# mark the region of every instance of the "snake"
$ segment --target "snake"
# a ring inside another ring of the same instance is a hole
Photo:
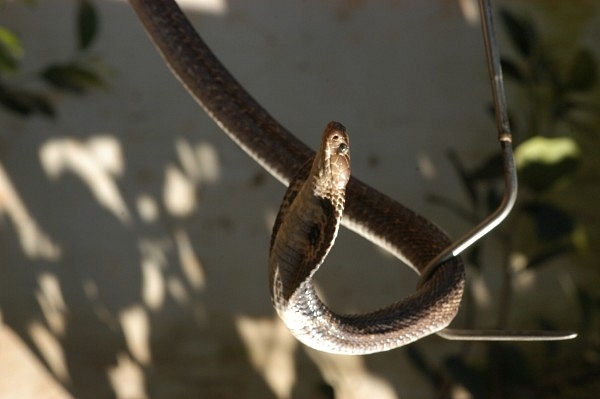
[[[319,297],[312,280],[334,243],[340,224],[359,234],[376,245],[388,251],[420,275],[431,261],[452,243],[449,237],[432,222],[388,196],[350,175],[350,149],[347,130],[340,122],[329,122],[325,128],[319,149],[315,152],[286,129],[252,97],[217,58],[173,0],[130,0],[131,5],[155,46],[174,75],[218,126],[243,150],[274,177],[288,187],[273,227],[269,255],[269,284],[273,305],[280,318],[295,337],[309,347],[329,353],[360,355],[382,352],[409,344],[435,333],[441,333],[452,321],[458,312],[465,285],[464,265],[459,255],[446,259],[409,295],[380,309],[358,314],[341,314],[329,308]]]

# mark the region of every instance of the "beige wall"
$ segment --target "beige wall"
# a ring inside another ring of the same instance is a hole
[[[125,2],[97,1],[103,29],[94,50],[107,63],[110,88],[82,97],[62,97],[57,120],[20,119],[2,112],[0,118],[0,310],[5,330],[17,341],[23,341],[49,368],[77,397],[108,397],[114,388],[122,398],[145,393],[153,397],[285,397],[291,389],[301,398],[317,392],[321,374],[348,398],[361,397],[364,391],[379,397],[416,397],[428,393],[428,382],[410,370],[403,349],[365,358],[337,358],[303,350],[277,322],[267,296],[266,267],[270,228],[284,190],[223,135],[180,86],[162,62]],[[479,26],[468,22],[455,2],[283,2],[262,0],[226,2],[223,8],[203,9],[186,2],[188,14],[212,48],[243,84],[282,123],[314,148],[325,125],[331,119],[345,123],[351,135],[353,172],[368,183],[433,219],[454,237],[469,228],[456,217],[424,200],[431,191],[460,200],[466,199],[444,153],[451,147],[475,164],[496,148],[494,127],[485,110],[490,98]],[[351,233],[344,233],[320,276],[326,299],[341,312],[373,308],[411,292],[417,279],[408,269]],[[72,47],[73,2],[45,1],[32,8],[10,5],[0,12],[0,22],[23,32],[29,68],[68,56]],[[456,350],[456,346],[433,337],[426,342],[439,360],[443,352]],[[8,388],[7,373],[0,373],[0,393]],[[1,350],[0,368],[13,367]]]

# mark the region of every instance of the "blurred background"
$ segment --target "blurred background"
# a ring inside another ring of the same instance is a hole
[[[455,328],[566,329],[578,332],[577,340],[551,343],[455,343],[433,336],[390,352],[360,357],[335,356],[312,351],[294,341],[271,308],[267,284],[267,256],[270,230],[285,189],[240,151],[198,107],[166,68],[126,1],[90,0],[0,1],[0,398],[591,398],[600,391],[600,199],[600,95],[598,77],[600,50],[600,1],[494,1],[521,186],[519,201],[510,219],[464,256],[469,281]],[[327,121],[338,120],[349,128],[354,175],[434,221],[452,237],[458,237],[488,213],[502,194],[498,148],[476,1],[273,1],[186,0],[180,3],[204,39],[241,83],[288,129],[314,148]],[[413,292],[418,278],[412,271],[365,240],[345,230],[317,279],[327,303],[339,312],[369,311]]]

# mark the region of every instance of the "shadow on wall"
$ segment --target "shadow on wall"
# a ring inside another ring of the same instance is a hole
[[[57,119],[51,124],[36,118],[25,120],[10,116],[3,122],[0,167],[1,260],[0,275],[0,303],[2,351],[0,365],[16,371],[0,379],[0,396],[101,398],[186,397],[331,397],[333,390],[318,370],[322,367],[328,381],[338,381],[337,393],[346,398],[379,391],[381,398],[396,396],[389,383],[368,373],[361,358],[337,359],[310,352],[309,358],[272,313],[264,273],[268,237],[282,188],[265,183],[259,168],[246,161],[225,178],[219,149],[210,141],[198,141],[199,122],[188,116],[199,113],[163,66],[125,3],[101,4],[105,29],[98,47],[106,47],[107,61],[117,69],[110,92],[91,93],[87,98],[62,98]],[[28,9],[16,4],[6,8],[15,26],[41,26],[40,30],[57,28],[71,5],[57,0]],[[154,66],[134,73],[118,60],[128,53],[113,37],[126,31],[128,40],[145,45],[141,61],[150,58]],[[147,111],[148,97],[184,99],[188,104],[175,111],[175,117],[166,122],[155,119],[163,104],[150,105],[158,112]],[[245,195],[249,209],[232,210],[224,197]],[[156,76],[169,83],[168,88],[154,87],[151,93],[135,92]],[[40,49],[58,42],[53,32],[48,39],[38,39]],[[250,264],[236,276],[232,264]],[[209,137],[221,134],[207,122]],[[48,28],[41,21],[56,21]],[[243,188],[231,188],[229,180]],[[211,252],[204,260],[203,248]],[[225,13],[225,6],[212,12]],[[302,368],[302,381],[295,373]],[[265,243],[255,251],[256,242]]]
[[[10,251],[7,264],[3,268],[2,310],[3,320],[36,352],[53,374],[78,397],[111,397],[112,390],[135,389],[130,393],[116,392],[125,397],[143,395],[147,381],[144,374],[156,368],[167,367],[174,373],[169,353],[181,352],[175,357],[195,356],[190,352],[207,324],[207,314],[201,297],[205,284],[205,273],[182,221],[196,211],[196,189],[201,179],[205,184],[218,179],[218,162],[213,148],[200,144],[193,148],[188,142],[180,140],[175,143],[180,163],[188,172],[173,164],[165,166],[162,198],[155,199],[149,194],[133,194],[125,197],[118,181],[125,171],[123,150],[119,139],[109,135],[98,135],[82,140],[70,138],[50,138],[41,144],[38,153],[42,172],[49,181],[43,183],[48,190],[57,189],[63,192],[58,204],[50,200],[42,212],[77,212],[82,223],[58,225],[52,235],[42,231],[4,169],[0,167],[0,189],[2,193],[2,210],[14,230],[7,235],[8,248],[20,246],[21,252]],[[175,345],[167,345],[169,350],[161,353],[155,343],[171,340],[171,328],[186,319],[186,331],[176,331]],[[63,184],[69,177],[71,186],[66,191]]]
[[[3,124],[0,170],[1,257],[0,278],[0,312],[2,323],[1,368],[15,370],[0,377],[0,397],[66,397],[91,398],[196,397],[200,395],[212,397],[269,397],[274,395],[251,365],[232,315],[211,315],[204,299],[207,283],[206,272],[189,226],[196,224],[206,229],[209,212],[201,212],[200,192],[221,180],[220,164],[215,146],[170,134],[171,130],[159,128],[164,134],[155,153],[147,153],[122,126],[107,134],[98,117],[85,124],[86,113],[97,112],[81,106],[80,120],[59,117],[54,126],[39,120],[20,120],[9,115]],[[54,29],[64,25],[44,15],[58,15],[71,11],[71,3],[55,2],[29,9],[17,4],[6,8],[14,17],[13,23],[52,29],[38,22],[53,20]],[[124,13],[130,29],[137,31],[138,42],[148,42],[125,2],[101,5],[105,14]],[[116,88],[117,93],[102,93],[95,96],[99,102],[115,100],[122,88]],[[78,105],[75,99],[63,99],[61,110]],[[239,321],[242,331],[252,331],[251,321]],[[52,377],[35,365],[40,360]],[[140,166],[145,157],[153,164],[149,167]],[[22,355],[28,351],[23,345],[39,360]],[[67,391],[52,383],[52,378],[59,382]],[[130,122],[135,112],[128,109]],[[24,361],[29,367],[18,367]]]
[[[301,348],[275,316],[269,302],[266,269],[270,230],[284,189],[229,142],[179,85],[156,53],[126,2],[97,2],[103,27],[95,48],[109,66],[110,88],[80,97],[59,96],[58,117],[51,122],[37,118],[19,119],[2,113],[0,141],[0,368],[14,373],[0,373],[0,397],[107,398],[269,397],[352,398],[428,397],[445,380],[437,374],[424,375],[413,352],[404,349],[366,357],[331,356]],[[412,204],[423,209],[425,173],[440,191],[459,185],[448,165],[439,165],[448,145],[437,138],[464,135],[468,154],[479,154],[480,131],[489,131],[489,121],[482,110],[489,97],[478,27],[467,24],[476,14],[475,1],[459,1],[462,6],[415,1],[384,5],[347,2],[327,5],[284,3],[271,0],[224,3],[216,0],[196,3],[190,16],[208,41],[224,51],[224,62],[238,52],[246,55],[233,72],[277,115],[294,131],[313,131],[306,114],[318,122],[313,137],[301,137],[316,144],[322,122],[338,116],[359,130],[379,133],[354,139],[363,152],[353,153],[353,167],[379,188],[391,183]],[[414,290],[415,276],[398,273],[397,262],[377,252],[363,240],[342,235],[332,266],[322,273],[335,307],[347,312],[379,306]],[[27,62],[32,70],[49,56],[68,57],[62,27],[72,25],[72,2],[53,0],[30,8],[15,3],[4,7],[0,23],[37,36],[24,46],[34,50]],[[449,353],[455,354],[460,346],[429,337],[420,348],[430,363],[441,364]],[[333,50],[357,56],[343,68],[331,64]],[[276,95],[281,79],[301,81],[294,91]],[[388,80],[399,67],[408,78],[397,86]],[[391,54],[384,45],[415,51],[414,57],[403,52]],[[409,165],[386,173],[377,168],[400,163]],[[490,296],[485,280],[479,280],[478,292]],[[370,280],[373,260],[378,264],[376,284]],[[313,100],[325,96],[336,100],[323,104]],[[284,11],[297,17],[286,21],[278,13]],[[455,101],[448,101],[449,93],[459,93]],[[453,223],[439,223],[463,232]],[[338,277],[352,275],[348,282]],[[411,135],[395,134],[398,129]]]

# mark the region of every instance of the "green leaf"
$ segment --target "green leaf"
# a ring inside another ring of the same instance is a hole
[[[89,89],[103,87],[105,86],[104,82],[100,76],[94,71],[84,66],[72,63],[67,64],[62,64],[52,65],[48,67],[41,73],[44,80],[56,88],[74,93],[81,94]]]
[[[524,74],[520,69],[513,61],[505,58],[501,58],[501,66],[503,75],[516,81],[522,83],[526,81]]]
[[[532,55],[533,51],[538,44],[538,39],[536,30],[531,22],[523,18],[518,18],[507,10],[501,10],[500,15],[509,36],[513,44],[520,53],[522,55],[526,57]]]
[[[27,96],[19,93],[14,93],[2,92],[0,95],[0,104],[6,109],[14,113],[18,114],[22,116],[28,116],[35,111],[35,106],[29,100]]]
[[[562,110],[565,121],[568,122],[573,130],[583,132],[589,134],[597,135],[598,131],[598,126],[600,126],[600,105],[594,103],[586,99],[579,99],[577,100],[568,100],[563,104],[564,110]]]
[[[537,234],[540,240],[545,241],[551,241],[561,239],[571,234],[574,230],[576,226],[574,218],[567,212],[551,204],[539,202],[535,202],[524,207],[524,211],[533,218],[536,228]],[[558,249],[556,246],[553,246],[554,251]]]
[[[81,51],[89,47],[95,38],[98,30],[98,18],[96,10],[93,4],[90,0],[80,0],[79,3],[77,24],[78,28],[78,46]]]
[[[0,71],[10,72],[14,72],[18,67],[19,62],[22,58],[24,54],[24,51],[18,36],[6,28],[0,27]]]
[[[557,242],[553,242],[552,245],[547,245],[529,255],[529,260],[527,263],[527,269],[534,269],[542,267],[545,265],[548,265],[548,262],[560,256],[565,255],[571,253],[576,249],[572,242],[568,241],[559,241]]]
[[[550,189],[558,183],[574,173],[577,169],[579,165],[581,154],[579,147],[573,139],[567,137],[549,138],[537,136],[524,142],[515,149],[515,160],[519,173],[520,181],[526,186],[538,192]]]
[[[581,329],[584,331],[591,331],[594,327],[594,321],[596,312],[596,308],[600,305],[596,299],[581,287],[577,286],[576,289],[577,299],[579,303],[579,311],[581,315]]]
[[[567,81],[567,89],[579,91],[589,90],[593,88],[597,80],[598,71],[596,62],[591,52],[587,50],[580,50],[574,58],[571,67]]]
[[[56,116],[56,112],[53,104],[47,96],[40,94],[33,94],[32,99],[35,105],[37,111],[43,115],[50,118],[54,118]]]
[[[4,87],[0,87],[0,104],[6,109],[22,116],[29,116],[37,112],[47,117],[55,117],[55,111],[53,105],[47,97],[41,94],[30,91],[19,89],[12,89]]]

